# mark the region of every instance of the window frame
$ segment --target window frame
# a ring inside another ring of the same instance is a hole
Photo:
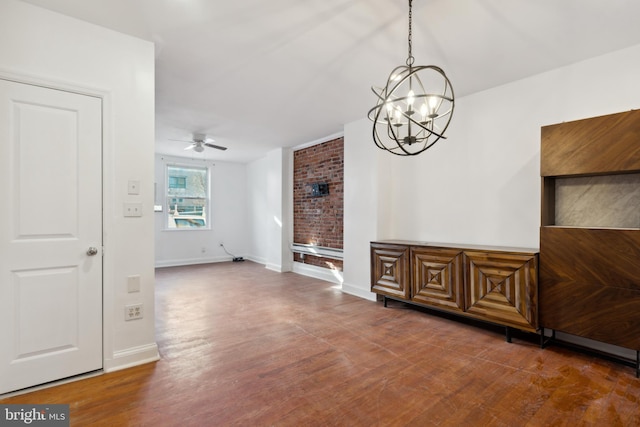
[[[162,231],[204,231],[212,229],[211,200],[211,185],[212,167],[206,164],[193,164],[188,162],[172,161],[164,161],[163,170],[163,218]],[[205,192],[205,202],[203,207],[205,211],[204,219],[206,223],[204,226],[191,226],[182,227],[178,226],[174,227],[169,227],[169,219],[171,212],[169,203],[172,198],[189,198],[187,197],[177,197],[168,193],[171,188],[187,188],[186,175],[185,178],[185,187],[171,187],[170,184],[169,168],[177,168],[198,170],[202,170],[206,172],[205,183],[206,187]]]

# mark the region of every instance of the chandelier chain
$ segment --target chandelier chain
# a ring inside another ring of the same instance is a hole
[[[408,57],[406,62],[407,66],[412,66],[414,62],[414,58],[412,54],[412,0],[409,0],[409,8],[408,35]]]

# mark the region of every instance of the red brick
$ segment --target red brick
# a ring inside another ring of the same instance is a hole
[[[294,152],[294,243],[313,243],[320,246],[343,249],[343,194],[344,164],[343,137]],[[342,271],[342,262],[309,256],[305,256],[304,262],[326,268],[336,268]],[[329,186],[329,195],[321,197],[311,197],[311,184],[327,182]],[[300,257],[296,255],[295,260],[300,262]]]

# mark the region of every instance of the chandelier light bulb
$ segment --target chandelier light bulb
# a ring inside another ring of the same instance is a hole
[[[437,117],[437,115],[439,100],[436,96],[430,96],[429,98],[428,96],[429,108],[428,107],[429,114],[429,118],[433,118]]]
[[[386,103],[387,114],[387,118],[391,120],[393,119],[393,103],[389,102]]]
[[[395,126],[400,127],[398,126],[402,126],[401,117],[402,119],[402,112],[398,106],[395,110],[395,117],[396,121]]]
[[[421,119],[421,123],[426,123],[426,120],[428,113],[429,110],[426,103],[423,103],[420,109]]]
[[[415,95],[413,90],[409,90],[408,94],[407,95],[407,99],[408,111],[412,110],[415,99]]]

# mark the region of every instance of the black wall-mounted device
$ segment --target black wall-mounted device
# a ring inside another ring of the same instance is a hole
[[[315,197],[320,197],[329,195],[329,188],[328,183],[313,183],[312,185],[311,183],[312,191],[312,196]]]

